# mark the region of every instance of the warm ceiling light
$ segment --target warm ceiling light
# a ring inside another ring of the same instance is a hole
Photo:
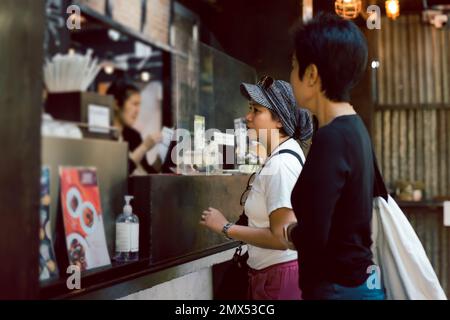
[[[400,15],[400,8],[399,1],[397,0],[387,0],[385,3],[386,13],[388,18],[390,18],[394,20]]]
[[[305,23],[312,19],[313,17],[313,0],[303,0],[302,3],[302,19],[304,23]]]
[[[149,82],[151,78],[151,74],[148,72],[145,71],[141,73],[141,80],[144,82]]]
[[[107,62],[109,63],[105,63],[103,67],[104,68],[104,72],[109,75],[112,75],[115,71],[115,67],[113,63]]]
[[[361,0],[336,0],[335,3],[335,11],[337,14],[345,19],[353,19],[357,17],[361,11]]]

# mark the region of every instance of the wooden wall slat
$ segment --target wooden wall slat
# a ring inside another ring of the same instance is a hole
[[[405,180],[410,180],[408,172],[409,164],[409,160],[407,150],[408,135],[407,130],[407,110],[401,110],[399,116],[399,151],[400,165],[399,163],[400,169],[400,179]]]
[[[447,143],[447,167],[447,185],[448,187],[446,195],[449,195],[450,191],[449,189],[450,187],[450,112],[447,112],[447,133],[445,137],[446,137]]]
[[[434,94],[434,88],[433,65],[433,60],[432,62],[433,56],[432,51],[433,47],[432,42],[432,28],[424,28],[424,43],[423,43],[425,51],[424,60],[425,58],[425,70],[424,68],[426,83],[424,92],[426,97],[425,100],[426,103],[435,103]]]
[[[407,16],[404,16],[402,20],[402,25],[400,39],[400,66],[402,89],[402,94],[401,98],[400,103],[405,104],[409,103],[411,101],[410,84],[408,77],[409,70],[409,59],[410,57],[408,53],[409,30],[408,28],[409,20]]]
[[[378,60],[381,66],[377,70],[377,95],[378,93],[377,102],[380,104],[386,104],[385,95],[386,72],[385,71],[386,67],[385,63],[386,59],[384,44],[386,42],[385,35],[385,28],[382,27],[377,34],[376,38],[377,40],[377,48]],[[384,23],[384,19],[382,22]]]
[[[440,32],[441,40],[441,48],[442,52],[441,57],[442,71],[443,69],[442,76],[443,98],[443,103],[450,103],[450,84],[449,80],[450,72],[450,68],[449,70],[450,64],[448,63],[450,60],[450,51],[449,42],[450,32]]]
[[[393,78],[391,74],[393,69],[393,63],[392,41],[391,25],[391,21],[385,18],[384,24],[385,46],[385,50],[386,54],[385,65],[386,93],[386,97],[385,101],[388,105],[393,103],[393,86],[394,88]]]
[[[438,193],[438,148],[437,149],[438,143],[437,118],[437,110],[430,110],[430,139],[429,143],[430,147],[431,173],[431,185],[432,187],[431,192],[431,196],[435,197]]]
[[[431,164],[432,166],[431,157],[431,111],[426,109],[423,113],[423,126],[424,158],[424,163],[423,167],[426,192],[428,193],[428,197],[431,196],[432,190],[432,175]]]
[[[384,177],[386,181],[386,183],[392,182],[390,172],[391,172],[390,168],[391,166],[390,162],[391,154],[391,136],[390,131],[391,115],[391,111],[388,110],[384,112],[383,117],[383,160],[382,165]]]
[[[416,111],[414,110],[409,110],[408,113],[408,124],[407,128],[408,136],[408,150],[409,168],[408,166],[409,174],[409,179],[415,182],[416,178],[416,169],[415,152],[416,148],[415,146],[416,142],[415,133],[416,133],[415,126],[415,115]]]
[[[437,153],[439,157],[439,190],[438,195],[447,195],[447,170],[449,170],[448,166],[449,158],[447,158],[447,148],[446,141],[448,138],[450,127],[447,127],[447,123],[446,114],[449,112],[445,110],[439,110],[439,123],[438,146],[439,148]]]
[[[390,138],[392,142],[391,149],[390,159],[391,163],[391,181],[394,185],[399,178],[399,156],[400,158],[399,149],[399,141],[400,137],[399,126],[399,111],[391,111],[391,131]]]
[[[423,137],[423,116],[424,112],[422,110],[418,110],[416,113],[416,179],[425,183],[424,178],[424,150],[423,145],[424,147]]]
[[[393,91],[393,104],[400,104],[401,100],[403,84],[401,80],[401,60],[403,60],[401,54],[401,48],[400,44],[401,38],[402,28],[392,23],[391,25],[392,27],[392,37],[393,35],[391,49],[392,65],[392,69],[390,69],[393,74],[393,81],[392,85]],[[400,19],[398,22],[401,26],[403,19]],[[397,25],[397,20],[395,22]]]
[[[383,117],[382,112],[376,112],[374,115],[375,122],[374,129],[374,146],[379,166],[381,167],[380,170],[383,170],[382,166],[383,156],[383,147],[382,149],[383,141]]]
[[[436,28],[430,28],[431,32],[432,38],[431,36],[432,44],[431,42],[432,58],[431,62],[433,71],[431,76],[434,76],[433,82],[434,92],[434,102],[438,103],[443,101],[442,96],[442,74],[441,55],[442,54],[441,49],[441,38],[440,36],[441,30],[437,30]]]
[[[419,26],[418,21],[419,17],[416,15],[411,15],[409,17],[410,27],[406,29],[408,29],[409,40],[408,43],[408,51],[411,58],[408,65],[408,75],[410,79],[411,83],[411,103],[416,104],[419,102],[418,82],[417,63],[418,60],[417,39],[418,30]]]
[[[443,85],[444,91],[444,103],[450,103],[450,49],[450,32],[442,32],[443,43],[444,49],[445,50],[443,56],[442,54],[442,59],[443,63],[442,68],[444,71]]]
[[[418,102],[422,104],[426,102],[425,95],[425,82],[426,84],[425,77],[425,67],[426,63],[424,58],[425,56],[424,49],[425,51],[424,43],[423,38],[424,40],[424,28],[418,26],[417,29],[417,48],[416,46],[417,52],[417,60],[416,67],[417,65],[418,88]]]

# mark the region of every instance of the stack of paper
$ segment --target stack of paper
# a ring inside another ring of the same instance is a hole
[[[174,136],[174,129],[165,127],[163,127],[162,132],[162,140],[160,144],[159,145],[159,155],[162,161],[164,162],[166,158],[166,156],[170,156],[171,155],[167,155],[170,145],[171,142]]]

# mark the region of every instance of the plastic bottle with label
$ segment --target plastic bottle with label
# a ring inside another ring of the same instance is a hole
[[[123,213],[118,216],[116,223],[115,260],[119,262],[123,262],[136,261],[139,259],[139,220],[137,216],[133,212],[130,202],[134,197],[130,196],[125,196],[125,205],[123,209]]]

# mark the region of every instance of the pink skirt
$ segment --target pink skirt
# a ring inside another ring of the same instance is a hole
[[[261,270],[256,270],[249,268],[249,279],[248,298],[251,300],[302,300],[298,282],[298,264],[297,260],[295,260],[273,265]]]

